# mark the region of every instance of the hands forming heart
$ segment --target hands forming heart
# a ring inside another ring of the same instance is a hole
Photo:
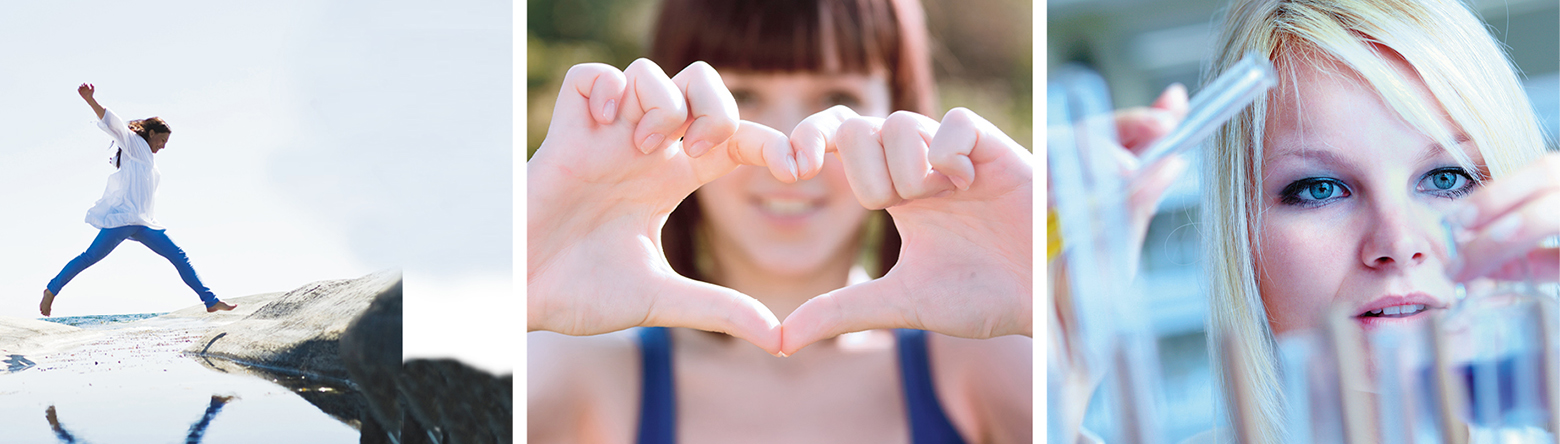
[[[972,339],[1032,332],[1032,168],[1029,154],[991,124],[968,110],[954,109],[940,122],[904,111],[883,119],[863,117],[840,105],[807,118],[788,136],[773,129],[739,119],[735,101],[713,68],[697,62],[670,78],[654,63],[640,59],[621,72],[601,63],[576,65],[566,75],[546,140],[528,164],[528,329],[588,336],[638,326],[679,326],[727,333],[748,341],[773,354],[788,355],[816,341],[848,332],[879,328],[919,328]],[[817,175],[830,151],[842,159],[852,191],[865,208],[888,208],[903,239],[899,263],[883,278],[843,288],[807,301],[782,323],[759,301],[734,290],[686,278],[673,271],[661,250],[660,231],[671,211],[697,188],[743,165],[765,166],[779,181],[790,183]]]

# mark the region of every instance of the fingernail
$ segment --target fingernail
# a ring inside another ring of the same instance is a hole
[[[692,145],[687,152],[687,154],[693,157],[700,157],[710,150],[711,145],[708,141],[700,140]]]
[[[779,352],[778,355],[779,357],[784,358],[788,357],[788,355],[787,354],[783,352]]]
[[[617,108],[616,110],[617,104],[615,99],[609,99],[605,104],[603,111],[603,119],[606,121],[612,121],[616,114]]]
[[[653,133],[641,143],[640,150],[644,153],[648,154],[657,147],[660,143],[664,141],[665,137],[664,135],[657,133]]]
[[[968,181],[960,176],[953,175],[949,176],[950,181],[960,190],[968,190],[969,186],[970,185]]]
[[[1503,242],[1509,239],[1517,233],[1522,225],[1522,218],[1520,213],[1513,213],[1500,219],[1488,227],[1485,231],[1490,240],[1497,242]]]
[[[798,165],[798,161],[794,154],[787,157],[787,164],[790,173],[794,181],[799,179]]]
[[[1477,207],[1471,204],[1465,203],[1459,203],[1450,210],[1447,218],[1454,224],[1464,227],[1471,227],[1477,219],[1478,213]]]
[[[794,154],[795,160],[797,164],[798,172],[803,172],[810,171],[809,166],[809,162],[806,156],[801,155],[799,154]],[[800,178],[798,174],[798,179]]]

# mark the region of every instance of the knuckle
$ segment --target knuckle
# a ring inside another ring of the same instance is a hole
[[[599,73],[608,73],[616,70],[615,68],[599,63],[583,63],[571,66],[565,74],[565,79],[574,79],[587,76],[595,75]]]
[[[954,125],[962,127],[974,127],[980,118],[972,111],[963,107],[956,107],[948,111],[941,122],[944,125]]]
[[[838,131],[843,138],[849,138],[870,137],[875,128],[871,121],[859,117],[849,119],[842,123]]]
[[[1544,156],[1541,160],[1542,168],[1545,172],[1546,179],[1545,184],[1552,189],[1560,189],[1560,154],[1551,154]]]
[[[719,78],[719,74],[708,62],[702,61],[695,61],[686,67],[683,72],[700,77],[713,78]]]
[[[904,111],[895,111],[883,122],[883,131],[895,133],[914,130],[918,126],[917,117],[918,115],[912,112]]]
[[[827,113],[846,118],[853,117],[857,115],[853,109],[845,105],[834,105],[826,110]]]

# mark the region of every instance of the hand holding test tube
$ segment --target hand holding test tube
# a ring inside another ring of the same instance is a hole
[[[1277,80],[1274,69],[1270,61],[1251,52],[1219,77],[1204,87],[1191,99],[1188,112],[1181,124],[1147,148],[1140,157],[1140,165],[1152,165],[1162,158],[1198,145],[1216,129],[1250,104],[1261,94],[1274,86]]]

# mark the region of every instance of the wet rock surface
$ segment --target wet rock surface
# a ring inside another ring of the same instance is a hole
[[[198,356],[222,358],[255,367],[267,368],[277,372],[309,375],[345,381],[349,377],[341,362],[338,344],[348,325],[369,307],[374,298],[399,282],[399,271],[383,271],[355,279],[314,282],[295,289],[273,300],[243,319],[212,330],[186,351]]]

